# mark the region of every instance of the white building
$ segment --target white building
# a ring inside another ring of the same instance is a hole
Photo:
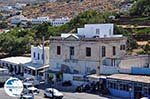
[[[27,25],[27,22],[31,22],[31,24],[36,25],[41,24],[45,22],[49,22],[53,25],[51,26],[60,26],[69,22],[70,20],[70,18],[66,17],[62,18],[50,19],[48,16],[44,17],[38,17],[33,19],[29,19],[23,16],[24,15],[18,15],[20,16],[16,16],[12,17],[10,21],[12,25],[17,25],[18,23],[22,23],[23,25]]]
[[[13,7],[11,6],[3,6],[1,9],[1,11],[6,12],[12,12],[13,11]]]
[[[29,77],[34,77],[36,79],[40,79],[45,80],[45,72],[49,67],[49,49],[48,47],[44,47],[44,49],[40,46],[36,47],[32,46],[31,49],[31,57],[10,57],[2,59],[0,59],[0,64],[3,68],[7,68],[11,73],[16,75],[16,76],[24,78]],[[43,52],[44,50],[44,54]]]
[[[87,26],[86,24],[84,28],[78,28],[78,36],[81,36],[87,38],[94,38],[92,37],[99,38],[114,37],[120,37],[123,35],[114,35],[114,25],[112,24],[87,24]]]
[[[66,17],[61,18],[51,19],[50,21],[53,27],[54,26],[60,26],[65,24],[69,22],[70,22],[70,18]]]
[[[35,19],[31,19],[31,23],[34,24],[42,24],[44,22],[49,22],[53,25],[51,26],[60,26],[64,24],[69,22],[70,20],[71,19],[67,17],[59,18],[51,19],[48,17],[38,17]]]
[[[18,15],[20,16],[15,16],[10,19],[11,24],[16,24],[21,23],[25,24],[30,20],[22,15]]]
[[[44,17],[38,17],[35,19],[31,19],[31,23],[35,25],[38,24],[42,24],[44,22],[49,22],[49,20],[50,20],[48,16]]]
[[[44,47],[44,51],[42,46],[37,46],[39,47],[32,47],[31,50],[31,55],[32,63],[39,64],[49,64],[49,47]],[[44,53],[43,54],[43,52],[44,52]]]
[[[16,3],[15,6],[16,9],[21,9],[27,5],[24,3]]]
[[[96,73],[96,70],[99,75],[100,71],[102,73],[101,69],[102,61],[106,58],[110,57],[111,58],[118,58],[123,57],[126,53],[126,44],[127,38],[122,36],[123,35],[114,35],[114,28],[113,24],[89,24],[85,25],[85,28],[79,28],[77,34],[62,34],[61,37],[51,37],[50,40],[50,69],[54,71],[61,71],[65,73],[83,74],[84,75]]]

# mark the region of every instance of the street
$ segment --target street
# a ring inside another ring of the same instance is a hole
[[[105,95],[105,97],[94,94],[85,93],[71,92],[62,92],[64,95],[63,99],[120,99],[122,98],[111,97],[113,96],[108,96],[106,97]],[[4,88],[0,88],[0,99],[11,99],[9,98],[14,99],[19,99],[15,97],[11,97],[6,94],[4,90]],[[47,99],[49,98],[44,98],[43,92],[45,92],[41,89],[40,88],[40,93],[33,98],[36,99]]]

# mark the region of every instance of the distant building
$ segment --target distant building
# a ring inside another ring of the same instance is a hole
[[[24,3],[16,3],[15,6],[16,9],[21,9],[27,5]]]
[[[12,12],[13,11],[13,7],[11,6],[3,6],[1,9],[1,11],[6,12]]]
[[[43,17],[39,17],[31,19],[29,19],[25,17],[22,15],[17,15],[19,16],[15,16],[10,19],[11,26],[12,25],[18,25],[16,24],[20,23],[25,26],[29,25],[26,23],[31,22],[32,25],[36,25],[41,24],[45,22],[47,22],[51,23],[52,26],[60,26],[65,24],[69,22],[70,20],[71,19],[67,17],[59,18],[51,19],[47,16]]]
[[[27,24],[27,22],[30,20],[22,15],[18,15],[20,16],[15,16],[10,19],[11,24],[13,25],[17,25],[18,23]]]
[[[61,18],[51,19],[50,21],[53,27],[54,26],[60,26],[65,24],[69,22],[70,22],[70,18],[66,17]]]
[[[35,25],[38,24],[42,24],[44,22],[49,22],[50,18],[49,20],[49,17],[45,16],[47,17],[38,17],[35,19],[31,19],[31,23]]]
[[[104,71],[100,71],[101,69],[102,61],[106,58],[108,57],[113,58],[118,58],[123,57],[126,53],[126,44],[127,38],[126,38],[121,35],[114,35],[114,28],[113,24],[87,24],[86,23],[85,28],[78,28],[78,33],[76,34],[62,34],[61,37],[51,37],[50,40],[50,69],[54,71],[61,71],[64,73],[82,74],[83,75],[93,74],[97,72],[98,74]],[[125,47],[122,49],[120,49],[121,46]]]
[[[34,24],[42,24],[44,22],[50,22],[52,26],[60,26],[64,24],[69,22],[70,20],[71,19],[67,17],[61,18],[50,19],[49,17],[39,17],[35,19],[31,19],[31,23]]]

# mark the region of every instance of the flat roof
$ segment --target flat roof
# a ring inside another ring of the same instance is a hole
[[[86,77],[98,79],[101,78],[106,78],[106,75],[102,75],[92,74],[93,75],[89,75]]]
[[[123,74],[114,74],[110,76],[108,76],[106,77],[112,79],[125,80],[137,82],[148,83],[150,83],[150,76],[137,75]]]
[[[79,41],[97,41],[95,42],[100,41],[109,41],[112,40],[110,41],[115,40],[113,41],[120,40],[127,40],[127,38],[125,37],[112,37],[98,38],[86,38],[83,37],[79,38]],[[61,36],[56,36],[54,37],[50,37],[50,40],[53,41],[54,40],[59,41],[63,41],[64,39],[65,38],[59,37]],[[67,39],[65,39],[66,40],[67,42]]]
[[[45,65],[36,63],[32,63],[31,61],[29,62],[21,65],[23,65],[23,66],[34,70],[39,69],[41,69],[49,67],[49,65]]]
[[[19,56],[15,57],[11,57],[0,59],[0,61],[2,61],[15,64],[23,64],[27,63],[31,61],[31,58],[30,57],[26,57]]]

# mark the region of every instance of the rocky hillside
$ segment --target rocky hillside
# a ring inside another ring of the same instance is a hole
[[[50,18],[65,17],[65,16],[72,17],[75,15],[76,15],[81,12],[91,9],[101,11],[99,12],[108,11],[117,11],[123,6],[120,6],[126,2],[128,1],[126,0],[58,0],[62,2],[55,2],[39,4],[34,5],[25,7],[23,11],[23,15],[25,15],[27,17],[31,18],[41,16],[49,16]]]

